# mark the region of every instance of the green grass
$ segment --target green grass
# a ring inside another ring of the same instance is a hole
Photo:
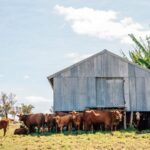
[[[9,129],[6,135],[6,137],[3,137],[3,132],[4,131],[0,130],[0,149],[5,150],[150,150],[150,133],[137,134],[135,130],[131,129],[119,131],[111,132],[105,132],[87,133],[87,134],[82,131],[80,131],[78,135],[77,132],[73,132],[72,134],[68,132],[61,134],[48,133],[42,134],[39,137],[37,133],[30,135],[23,135],[21,136],[17,135],[13,135],[14,130],[19,127],[17,126],[19,125],[10,125]]]

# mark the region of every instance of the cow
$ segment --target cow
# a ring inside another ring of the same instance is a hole
[[[102,126],[104,126],[105,130],[109,130],[107,129],[113,130],[113,128],[114,126],[116,130],[116,127],[122,119],[122,116],[120,112],[116,110],[117,111],[105,110],[86,110],[85,112],[84,110],[83,116],[85,127],[85,129],[86,131],[91,129],[91,126],[92,128],[94,124],[98,124]]]
[[[5,136],[7,131],[7,128],[9,124],[9,120],[7,119],[4,119],[0,120],[0,129],[3,129],[4,133],[3,136]]]
[[[23,121],[24,125],[29,129],[29,133],[31,133],[35,131],[35,127],[39,128],[38,129],[38,134],[39,132],[41,127],[45,127],[44,126],[45,119],[44,114],[40,113],[36,113],[38,114],[23,115],[18,115],[20,121]]]
[[[57,115],[53,114],[46,114],[44,115],[45,119],[45,125],[47,126],[48,130],[48,131],[52,131],[56,126],[56,123],[54,117]]]
[[[73,123],[79,132],[79,130],[84,130],[83,117],[83,113],[81,112],[76,112],[74,111],[69,113],[72,115],[73,119]]]
[[[140,114],[140,119],[139,117],[137,129],[140,131],[148,129],[150,129],[150,116],[149,112],[142,112],[138,113]]]
[[[62,116],[58,116],[58,115],[55,117],[54,118],[59,129],[60,129],[60,130],[62,134],[63,129],[65,126],[69,128],[68,129],[70,132],[72,129],[73,122],[73,118],[71,114],[69,114]]]
[[[27,135],[28,133],[28,129],[23,126],[19,126],[21,127],[17,129],[15,129],[14,134],[17,135]]]
[[[112,129],[116,130],[117,128],[117,127],[122,120],[123,114],[122,115],[121,111],[117,110],[110,110],[111,116],[111,130],[114,130]]]
[[[99,112],[95,112],[94,110],[86,110],[83,112],[83,116],[85,127],[86,132],[87,130],[91,130],[94,124],[98,124],[102,123],[101,114],[100,116]]]

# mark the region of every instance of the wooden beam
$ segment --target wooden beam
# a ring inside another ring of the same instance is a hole
[[[130,127],[132,127],[133,123],[133,111],[131,111],[130,116]]]
[[[124,129],[127,129],[126,120],[127,120],[126,117],[126,110],[124,110]]]

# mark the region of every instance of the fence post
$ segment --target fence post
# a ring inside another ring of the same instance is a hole
[[[124,129],[127,129],[126,120],[126,110],[124,110]]]
[[[130,116],[130,127],[132,127],[133,123],[133,111],[131,111]]]

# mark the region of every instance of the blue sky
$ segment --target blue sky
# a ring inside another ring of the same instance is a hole
[[[150,34],[149,22],[150,14],[149,12],[150,4],[148,0],[139,1],[133,0],[128,1],[120,0],[43,0],[0,0],[0,91],[8,93],[12,92],[17,95],[18,105],[22,103],[29,104],[33,104],[35,107],[34,112],[48,112],[53,102],[53,95],[52,90],[46,78],[48,76],[56,72],[61,69],[104,49],[107,49],[115,53],[120,55],[120,50],[122,50],[126,53],[133,48],[132,43],[126,34],[130,33],[134,33],[135,35],[143,37]]]

